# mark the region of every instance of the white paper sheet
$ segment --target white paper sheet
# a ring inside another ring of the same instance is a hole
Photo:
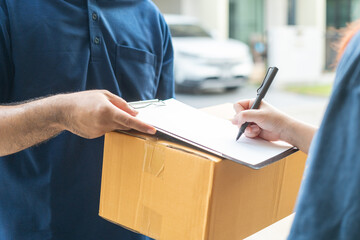
[[[243,136],[237,141],[235,140],[238,132],[238,127],[233,125],[230,121],[213,116],[184,104],[174,99],[164,100],[165,106],[151,105],[144,108],[137,109],[139,112],[138,118],[143,121],[153,126],[159,130],[179,139],[212,152],[218,155],[237,161],[241,162],[246,165],[255,166],[268,160],[294,147],[282,142],[270,142],[260,139],[251,139]]]

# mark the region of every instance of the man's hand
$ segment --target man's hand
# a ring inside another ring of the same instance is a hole
[[[121,98],[105,90],[95,90],[93,91],[88,91],[75,93],[71,94],[59,95],[59,99],[62,116],[61,120],[62,128],[82,137],[87,138],[96,138],[103,135],[107,132],[115,130],[123,130],[134,129],[146,133],[154,134],[156,132],[155,128],[142,122],[136,118],[137,112],[133,109]]]
[[[117,130],[135,129],[142,132],[153,134],[157,131],[152,127],[142,122],[136,118],[137,112],[130,107],[123,99],[105,90],[93,90],[67,94],[61,94],[13,106],[0,106],[0,156],[2,156],[17,152],[49,139],[64,130],[67,130],[75,134],[85,138],[96,138],[101,136],[110,131]]]

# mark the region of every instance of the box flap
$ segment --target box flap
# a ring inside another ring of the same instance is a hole
[[[160,132],[158,132],[154,135],[150,135],[139,132],[134,130],[129,130],[131,131],[117,131],[120,133],[126,134],[135,137],[150,141],[155,141],[159,144],[175,149],[186,152],[187,153],[196,155],[202,157],[211,161],[218,162],[222,160],[222,158],[207,152],[203,150],[199,149],[192,145],[183,142],[177,139],[171,137],[167,135]]]

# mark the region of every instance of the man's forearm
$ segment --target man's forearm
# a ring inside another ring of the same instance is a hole
[[[11,106],[0,106],[0,156],[2,156],[14,153],[44,141],[56,135],[63,130],[64,130],[59,123],[61,116],[60,110],[57,103],[58,96],[54,96],[22,104]]]
[[[152,134],[156,132],[155,128],[142,122],[135,117],[137,112],[133,109],[121,98],[105,90],[92,90],[68,94],[60,94],[26,103],[12,106],[0,106],[0,156],[2,156],[17,152],[41,142],[49,139],[64,130],[69,131],[81,137],[92,139],[102,136],[107,132],[115,130],[120,130],[135,129],[139,131]]]

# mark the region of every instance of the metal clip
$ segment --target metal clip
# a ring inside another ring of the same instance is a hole
[[[149,106],[166,106],[166,103],[164,101],[157,99],[153,99],[151,100],[137,101],[133,102],[129,102],[128,104],[135,109],[139,109],[148,107]]]

